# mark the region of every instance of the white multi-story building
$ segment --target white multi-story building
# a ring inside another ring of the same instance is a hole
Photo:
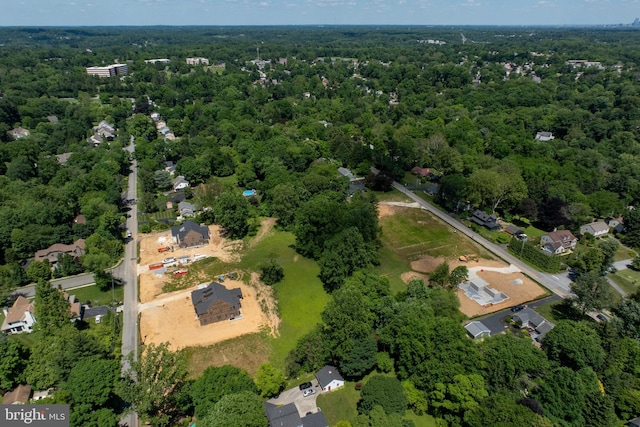
[[[128,74],[128,66],[125,64],[113,64],[108,66],[100,67],[86,67],[87,74],[96,76],[101,77],[123,76]]]
[[[30,333],[36,320],[34,316],[34,306],[25,297],[19,296],[14,302],[13,306],[10,308],[4,308],[3,310],[5,317],[4,321],[1,327],[2,332],[16,334],[26,332]]]
[[[209,65],[209,60],[208,58],[198,57],[188,57],[190,58],[186,58],[186,63],[189,65],[196,65],[200,64]]]

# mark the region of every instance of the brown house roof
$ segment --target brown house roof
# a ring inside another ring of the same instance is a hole
[[[3,397],[2,404],[12,404],[25,403],[29,400],[31,393],[32,389],[30,385],[25,385],[19,384],[15,389],[11,391],[6,393]]]
[[[79,239],[71,245],[62,244],[58,243],[53,245],[48,248],[41,250],[37,251],[34,256],[36,261],[42,261],[45,259],[49,259],[50,262],[57,262],[57,255],[60,253],[65,253],[76,256],[80,256],[84,254],[85,244],[84,239]]]
[[[21,321],[24,315],[25,311],[34,312],[34,308],[27,298],[22,296],[18,296],[11,308],[7,309],[6,323],[8,324],[17,322]]]

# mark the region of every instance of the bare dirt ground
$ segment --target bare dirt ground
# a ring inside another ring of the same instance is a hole
[[[231,321],[224,321],[202,326],[196,318],[195,312],[191,300],[191,293],[196,287],[163,295],[139,306],[140,312],[140,336],[145,344],[150,343],[158,344],[169,341],[171,350],[175,350],[191,346],[206,346],[247,334],[258,332],[267,328],[273,333],[277,328],[279,321],[274,311],[269,311],[269,316],[263,312],[262,306],[275,308],[272,295],[262,288],[257,289],[238,280],[225,280],[224,285],[228,288],[240,287],[243,294],[241,313],[243,318]]]
[[[397,202],[379,202],[377,208],[378,206],[378,217],[382,218],[393,215],[397,212],[399,208],[408,207],[416,208],[420,208],[420,205],[416,202],[411,203]]]
[[[251,241],[250,246],[252,247],[262,240],[273,227],[278,219],[276,218],[270,218],[272,217],[264,219],[261,223],[261,227],[255,238]]]
[[[428,282],[428,275],[440,264],[445,261],[449,262],[450,270],[462,264],[474,270],[476,275],[489,283],[489,287],[505,293],[510,298],[501,303],[485,307],[470,299],[461,290],[457,290],[457,294],[460,301],[460,311],[469,317],[473,317],[492,313],[514,305],[525,303],[544,295],[545,291],[533,281],[520,272],[508,272],[491,271],[487,269],[503,269],[507,270],[508,264],[502,261],[481,259],[478,261],[462,262],[457,259],[446,259],[442,257],[435,258],[427,256],[411,263],[413,271],[403,273],[402,278],[406,284],[413,278],[421,278]],[[523,283],[513,284],[518,279]]]
[[[225,262],[234,261],[237,257],[237,251],[242,246],[242,241],[230,241],[220,236],[220,227],[216,225],[209,225],[210,241],[208,245],[201,247],[180,249],[177,245],[174,245],[170,231],[166,231],[139,236],[139,248],[140,266],[144,269],[150,264],[158,263],[168,257],[172,257],[176,258],[184,256],[193,256],[197,254],[205,255],[215,257]],[[158,252],[158,247],[173,246],[174,252]]]
[[[157,248],[163,246],[171,246],[171,232],[155,233],[140,240],[140,263],[138,267],[140,284],[140,335],[145,343],[152,342],[157,344],[168,340],[172,349],[177,349],[192,346],[207,346],[243,335],[267,330],[273,335],[277,334],[280,321],[272,289],[260,281],[258,273],[252,273],[248,285],[242,281],[242,271],[237,280],[225,280],[224,285],[228,288],[240,287],[243,293],[242,308],[242,318],[232,321],[227,321],[201,326],[195,315],[191,299],[191,292],[198,287],[194,285],[188,289],[170,293],[162,293],[163,286],[172,278],[170,274],[156,274],[148,269],[148,264],[157,263],[168,257],[193,256],[197,254],[207,255],[227,262],[236,260],[242,241],[229,241],[220,237],[218,226],[210,226],[211,243],[204,247],[181,249],[174,246],[174,252],[157,253]],[[263,238],[271,229],[275,223],[275,218],[268,218],[262,221],[261,229],[251,243],[252,245]],[[216,278],[198,277],[204,284]]]
[[[510,297],[504,302],[490,306],[484,307],[467,297],[462,290],[457,290],[457,294],[460,301],[460,311],[469,317],[473,317],[491,313],[516,305],[531,301],[545,294],[544,289],[539,286],[533,281],[521,273],[512,273],[506,274],[498,272],[486,271],[478,271],[477,276],[487,281],[490,288],[500,291]],[[518,279],[522,280],[522,284],[513,284]]]

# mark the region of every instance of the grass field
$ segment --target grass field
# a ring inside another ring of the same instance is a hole
[[[173,210],[166,210],[158,212],[152,214],[148,214],[142,213],[138,214],[138,222],[143,223],[148,222],[152,220],[168,219],[175,220],[177,216],[177,211]]]
[[[343,420],[348,421],[352,420],[358,415],[357,408],[357,404],[360,398],[360,391],[355,389],[355,383],[347,381],[344,387],[331,393],[325,393],[318,396],[317,400],[317,404],[325,416],[329,425],[334,425],[339,421]],[[429,415],[425,415],[419,416],[408,410],[404,418],[414,421],[416,427],[436,427],[435,419]],[[372,374],[368,374],[361,382],[364,384]]]
[[[608,276],[627,293],[630,294],[636,293],[640,288],[640,272],[630,269],[626,269],[624,270],[620,270],[613,274],[609,274]]]
[[[89,286],[75,289],[67,290],[70,295],[75,295],[78,301],[84,304],[88,301],[90,301],[92,306],[109,305],[112,301],[112,292],[110,288],[105,291],[101,291],[97,285]],[[113,298],[117,301],[123,301],[124,297],[124,286],[115,284],[114,287]]]
[[[619,246],[614,257],[615,262],[616,261],[620,261],[628,259],[632,259],[634,258],[638,255],[636,251],[632,249],[625,247],[621,245],[622,246]]]
[[[400,277],[402,273],[410,271],[410,262],[425,256],[440,257],[455,257],[467,253],[475,253],[488,258],[492,257],[480,247],[476,246],[472,241],[458,233],[454,233],[452,228],[437,219],[429,213],[419,209],[406,208],[399,214],[383,217],[380,221],[382,232],[381,240],[383,245],[380,251],[380,266],[375,269],[378,274],[388,277],[394,291],[402,290],[405,286]]]
[[[360,392],[355,389],[355,383],[347,381],[344,387],[333,392],[319,395],[316,401],[318,406],[323,412],[329,425],[334,425],[341,420],[351,420],[357,416],[357,403],[360,398]]]
[[[216,262],[203,266],[203,270],[211,277],[235,270],[242,270],[247,272],[258,271],[262,263],[273,259],[284,268],[284,279],[274,286],[280,318],[279,336],[274,338],[266,334],[255,334],[234,339],[209,347],[189,349],[190,371],[193,375],[210,365],[230,363],[251,370],[254,363],[250,361],[246,362],[233,356],[227,362],[219,355],[240,354],[248,354],[252,346],[256,348],[255,352],[261,356],[262,362],[269,361],[276,367],[283,368],[285,359],[290,350],[294,348],[298,340],[320,322],[320,315],[329,299],[329,295],[325,292],[318,277],[319,268],[316,262],[299,256],[292,247],[296,240],[293,234],[272,229],[263,239],[252,247],[250,239],[239,263],[226,263]]]

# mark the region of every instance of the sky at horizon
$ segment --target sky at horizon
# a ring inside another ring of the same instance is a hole
[[[640,0],[0,0],[0,26],[101,26],[124,25],[594,25],[629,24],[640,15]]]

